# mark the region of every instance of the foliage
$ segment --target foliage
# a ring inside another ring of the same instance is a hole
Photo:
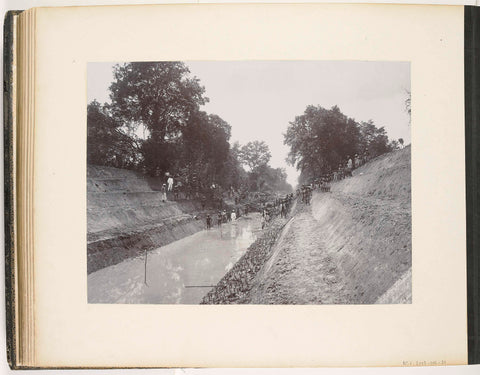
[[[200,106],[209,101],[204,95],[205,90],[196,77],[192,78],[186,65],[180,62],[139,62],[114,66],[114,79],[110,86],[111,105],[102,105],[94,101],[88,105],[88,162],[94,164],[133,168],[153,176],[164,176],[167,171],[173,174],[190,189],[198,192],[205,191],[214,183],[218,186],[239,188],[247,181],[247,175],[241,164],[239,144],[230,149],[231,126],[219,116],[200,111]]]
[[[287,174],[283,168],[273,168],[266,164],[263,164],[257,168],[249,173],[249,188],[254,191],[275,192],[289,193],[293,188],[286,182]]]
[[[301,171],[300,182],[306,182],[323,174],[332,172],[338,168],[339,164],[344,164],[349,158],[353,158],[355,154],[362,154],[367,151],[371,157],[385,153],[398,146],[389,143],[384,127],[377,128],[372,121],[357,123],[343,114],[336,105],[329,110],[318,106],[309,105],[302,115],[298,116],[290,124],[284,136],[284,143],[291,147],[286,161]]]
[[[368,149],[370,157],[375,157],[379,155],[383,154],[391,150],[388,143],[389,143],[388,137],[384,128],[384,127],[377,128],[373,122],[374,121],[369,120],[368,122],[360,122],[359,127],[361,136],[360,141],[363,149]]]
[[[122,124],[111,115],[106,108],[96,101],[92,101],[87,108],[87,120],[88,124],[87,141],[88,145],[87,152],[87,162],[91,164],[98,164],[122,168],[133,168],[138,165],[140,157],[138,144],[134,138],[126,134],[122,128]]]
[[[291,122],[284,137],[284,143],[290,146],[290,150],[287,160],[291,165],[296,165],[298,170],[305,171],[309,171],[314,174],[320,174],[328,172],[334,169],[349,156],[351,157],[358,151],[360,134],[358,126],[353,119],[348,118],[340,112],[339,108],[335,106],[330,110],[325,109],[319,106],[308,106],[303,115],[297,116],[293,122]]]
[[[112,111],[116,117],[133,128],[143,125],[150,133],[151,138],[160,141],[174,138],[180,135],[192,112],[198,110],[199,106],[204,104],[208,99],[204,97],[204,87],[200,86],[198,78],[189,78],[189,69],[183,62],[135,62],[114,66],[114,81],[110,87],[110,93]]]
[[[252,172],[264,165],[268,164],[271,157],[268,145],[263,141],[255,141],[246,143],[240,150],[239,157],[243,164],[247,165]]]
[[[396,140],[391,140],[388,146],[389,150],[393,151],[394,150],[398,150],[400,147],[400,145],[398,141]]]
[[[200,180],[206,183],[224,183],[224,174],[226,170],[225,162],[228,160],[230,148],[228,141],[230,130],[230,125],[219,117],[215,115],[207,115],[205,112],[197,111],[189,119],[183,133],[183,141],[181,158],[184,165],[188,166],[189,169],[195,168]]]
[[[405,90],[407,97],[405,100],[405,111],[407,112],[410,117],[411,115],[411,91],[407,90]]]
[[[110,86],[111,110],[113,116],[134,134],[141,127],[147,131],[147,135],[141,142],[140,150],[142,154],[143,169],[151,175],[161,175],[178,164],[178,156],[181,151],[181,137],[190,118],[208,99],[204,97],[204,89],[199,83],[199,79],[189,77],[189,70],[185,64],[180,62],[133,62],[114,66],[114,80]]]

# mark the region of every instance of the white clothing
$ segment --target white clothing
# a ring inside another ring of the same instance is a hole
[[[168,191],[172,191],[173,185],[173,179],[174,178],[170,177],[167,179],[168,187]]]

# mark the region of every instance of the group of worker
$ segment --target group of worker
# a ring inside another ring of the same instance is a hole
[[[241,215],[241,211],[237,206],[237,208],[227,212],[228,211],[224,209],[223,211],[218,211],[217,216],[216,214],[217,226],[219,227],[224,223],[231,222],[237,220]],[[213,219],[211,215],[207,213],[206,220],[207,229],[211,229],[213,224]],[[244,214],[248,216],[248,207],[247,205],[244,209]]]

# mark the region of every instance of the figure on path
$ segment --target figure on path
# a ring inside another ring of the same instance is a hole
[[[209,214],[208,213],[206,219],[207,229],[210,229],[211,227],[211,218]]]
[[[346,166],[346,175],[350,177],[352,176],[353,163],[352,159],[348,156],[348,160]]]
[[[166,184],[163,184],[161,190],[161,194],[162,202],[166,202],[167,200],[167,193],[166,195],[167,191]]]

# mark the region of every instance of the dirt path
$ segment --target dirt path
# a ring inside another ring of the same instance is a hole
[[[251,303],[282,304],[333,304],[342,303],[345,299],[344,293],[342,289],[342,276],[336,266],[333,258],[326,249],[324,232],[318,231],[314,224],[315,220],[312,214],[311,206],[304,206],[295,216],[274,250],[274,254],[257,278],[257,288],[252,294]]]
[[[411,189],[410,147],[380,156],[354,171],[353,176],[332,184],[330,192],[314,191],[311,206],[298,203],[291,220],[282,230],[270,252],[268,258],[255,275],[251,285],[242,302],[256,304],[338,304],[411,303],[412,298],[411,281],[412,254]]]
[[[341,304],[364,303],[395,303],[395,296],[401,294],[401,303],[407,303],[411,298],[411,287],[409,281],[401,283],[400,290],[397,281],[406,275],[411,267],[411,237],[405,234],[411,233],[410,206],[396,200],[350,193],[333,192],[333,193],[315,193],[311,205],[307,206],[303,205],[299,206],[296,215],[285,229],[275,248],[271,259],[259,273],[250,294],[250,303],[263,304]],[[388,294],[389,298],[378,299],[395,285],[396,290]]]

